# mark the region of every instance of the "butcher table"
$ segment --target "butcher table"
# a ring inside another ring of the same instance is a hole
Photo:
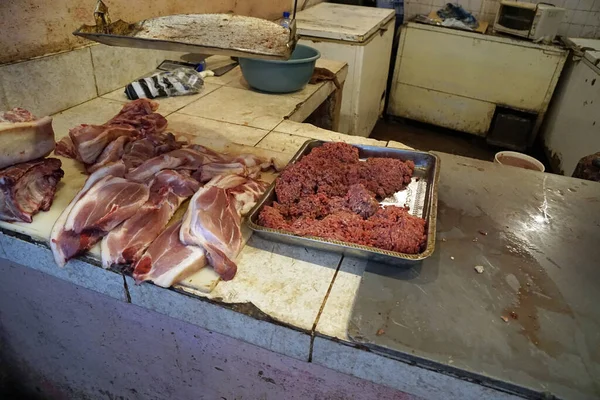
[[[599,277],[591,262],[598,259],[598,241],[600,184],[507,167],[440,153],[441,163],[437,248],[432,260],[411,269],[372,264],[335,254],[270,242],[253,235],[237,260],[239,274],[230,282],[219,282],[211,292],[181,287],[165,289],[146,283],[137,286],[129,276],[101,268],[93,255],[70,261],[63,270],[56,266],[42,234],[5,224],[0,235],[0,328],[2,365],[11,366],[0,377],[55,398],[184,399],[188,398],[225,399],[337,398],[350,399],[464,399],[537,397],[546,392],[561,398],[598,398],[599,315],[597,310]],[[278,117],[247,120],[244,109],[223,121],[195,103],[169,109],[166,99],[158,110],[166,115],[170,129],[188,132],[194,141],[222,150],[254,147],[288,160],[307,138],[396,147],[403,144],[349,136]],[[123,105],[107,96],[89,102],[55,116],[55,127],[59,136],[78,123],[104,122]],[[531,274],[540,296],[518,310],[518,320],[510,316],[525,278]],[[500,240],[512,249],[500,249],[495,241],[488,245],[502,254],[511,251],[507,264],[485,262],[498,255],[472,251],[471,245],[485,250],[486,240]],[[524,205],[526,212],[500,196],[477,195],[497,183]],[[540,318],[535,340],[520,331],[528,312]],[[371,287],[369,296],[358,297],[362,275],[369,286],[368,275],[377,275],[382,287]],[[357,316],[370,308],[371,331],[356,332]],[[214,89],[225,97],[212,98],[215,104],[231,101],[226,84]],[[406,334],[390,320],[376,315],[393,312],[397,323],[407,327]],[[540,255],[541,238],[557,249]],[[461,329],[472,342],[459,344]],[[485,270],[480,275],[473,268],[481,263]],[[526,367],[519,369],[512,358],[521,360]],[[77,178],[68,172],[64,180]],[[361,343],[349,339],[348,331]],[[556,226],[562,229],[543,234]]]

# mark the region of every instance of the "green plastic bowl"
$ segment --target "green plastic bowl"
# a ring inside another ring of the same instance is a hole
[[[320,56],[320,52],[317,50],[308,46],[298,44],[292,54],[290,59],[285,61],[275,60],[268,60],[244,58],[239,58],[239,61],[243,76],[251,87],[260,91],[272,93],[287,93],[296,91],[302,89],[309,81],[313,73],[316,61]]]

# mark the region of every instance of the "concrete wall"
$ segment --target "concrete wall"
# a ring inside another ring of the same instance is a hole
[[[0,38],[0,64],[22,60],[51,53],[73,49],[84,45],[86,41],[72,35],[73,31],[83,24],[94,24],[93,15],[96,0],[0,0],[0,23],[2,34]],[[131,1],[127,0],[105,0],[113,20],[121,19],[131,22],[158,16],[186,13],[215,13],[232,12],[238,14],[273,19],[280,17],[284,10],[290,10],[293,4],[292,0],[148,0]],[[299,7],[303,7],[307,3],[315,3],[321,0],[298,0]]]
[[[600,38],[600,0],[544,0],[544,2],[554,4],[555,6],[567,9],[565,18],[559,28],[559,35],[574,37]],[[470,12],[480,20],[492,23],[499,8],[500,0],[458,0],[457,3]],[[405,20],[408,21],[417,14],[429,14],[431,11],[441,9],[448,1],[444,0],[405,0]],[[522,0],[525,2],[539,2],[536,0]]]

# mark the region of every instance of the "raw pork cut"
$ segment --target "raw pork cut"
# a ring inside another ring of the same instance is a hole
[[[130,141],[130,137],[126,136],[120,136],[107,145],[99,156],[94,164],[90,165],[86,168],[87,172],[91,174],[98,169],[103,167],[113,162],[120,160],[124,153],[125,149],[125,145]]]
[[[116,162],[102,168],[90,175],[83,188],[75,197],[57,220],[52,230],[51,237],[51,247],[58,265],[63,267],[67,260],[81,252],[88,249],[111,230],[125,220],[133,216],[140,207],[148,200],[149,190],[147,186],[139,183],[131,182],[122,177],[126,171],[123,162]]]
[[[161,115],[155,112],[159,106],[157,102],[145,98],[126,103],[119,113],[104,125],[126,125],[131,126],[140,132],[142,136],[163,132],[166,128],[167,124],[167,120]]]
[[[14,108],[12,111],[0,112],[0,168],[4,168],[16,164],[26,162],[47,156],[51,153],[55,146],[54,140],[54,132],[52,126],[52,118],[48,117],[37,119],[27,110],[20,108]]]
[[[134,266],[133,277],[138,283],[144,281],[153,281],[156,285],[167,288],[187,278],[207,265],[204,248],[194,246],[187,246],[181,243],[179,236],[181,221],[173,224],[165,230],[154,240],[140,260]]]
[[[148,160],[131,171],[127,174],[127,178],[133,181],[140,182],[144,182],[148,181],[155,175],[162,170],[167,169],[177,169],[196,170],[204,164],[222,160],[222,156],[200,146],[193,146],[183,148],[166,153]]]
[[[256,156],[249,154],[244,154],[230,159],[225,162],[214,162],[203,165],[194,176],[198,180],[204,183],[219,175],[237,175],[255,178],[259,176],[261,171],[264,171],[274,166],[274,162],[270,161],[266,162]]]
[[[266,187],[265,183],[254,184],[251,179],[233,175],[217,176],[194,195],[184,216],[180,233],[180,241],[187,245],[194,245],[204,248],[208,261],[223,280],[230,280],[236,275],[237,267],[233,260],[241,250],[243,242],[241,227],[241,210],[248,208],[249,203],[255,202],[260,194],[256,189],[261,186]]]
[[[47,158],[18,164],[4,169],[0,170],[0,219],[6,221],[15,221],[32,222],[32,216],[41,210],[46,212],[50,207],[54,198],[57,184],[64,175],[60,160],[53,158]]]
[[[129,263],[138,261],[145,250],[159,235],[183,201],[193,195],[200,187],[199,183],[188,175],[171,170],[162,170],[155,178],[150,187],[150,195],[148,200],[134,215],[108,234],[102,241],[102,264],[106,268],[113,264]]]
[[[133,140],[162,133],[166,129],[167,121],[163,116],[154,112],[158,107],[158,103],[145,99],[140,99],[123,105],[122,111],[103,125],[91,125],[83,124],[71,129],[68,137],[63,138],[57,145],[56,154],[66,157],[74,158],[86,164],[94,164],[106,146],[114,140],[122,136],[127,136]]]
[[[135,138],[138,132],[135,128],[125,125],[108,126],[96,125],[89,125],[83,124],[69,130],[69,136],[74,146],[74,150],[78,160],[86,164],[93,164],[106,146],[114,140],[122,136],[130,138]]]

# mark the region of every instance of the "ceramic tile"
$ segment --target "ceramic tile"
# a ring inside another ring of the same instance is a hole
[[[323,68],[325,68],[336,74],[337,74],[347,65],[345,62],[321,58],[319,59],[318,59],[316,63],[316,67]]]
[[[175,113],[168,116],[169,124],[167,128],[177,134],[186,134],[195,136],[201,138],[207,143],[227,140],[232,142],[250,146],[254,146],[269,133],[269,131],[247,126],[238,125],[179,113]]]
[[[91,51],[98,95],[102,95],[122,87],[156,69],[159,64],[165,59],[178,60],[183,53],[177,52],[170,52],[155,50],[140,49],[110,46],[100,44],[90,47]]]
[[[320,251],[268,241],[253,234],[236,260],[238,270],[235,279],[226,282],[222,280],[211,293],[202,295],[221,302],[239,304],[250,303],[269,316],[282,323],[308,332],[312,329],[329,287],[342,256],[335,253]]]
[[[285,133],[275,132],[274,131],[270,133],[256,145],[258,147],[283,153],[293,156],[298,150],[309,138]]]
[[[14,262],[37,270],[86,288],[93,290],[111,297],[125,301],[126,297],[123,285],[123,279],[121,275],[100,268],[83,261],[75,259],[70,261],[64,268],[60,268],[56,265],[52,254],[48,247],[21,240],[17,238],[0,233],[0,247],[3,253],[3,257]]]
[[[395,141],[389,141],[387,147],[402,149],[407,149],[414,150],[413,148],[406,145],[402,143]]]
[[[312,362],[319,365],[408,393],[424,399],[439,400],[477,400],[481,399],[516,400],[521,398],[474,383],[428,369],[418,367],[405,362],[400,362],[375,353],[358,349],[352,346],[326,339],[317,336],[314,341],[312,357]]]
[[[588,11],[592,9],[594,2],[594,0],[580,0],[577,6],[577,10],[579,10]]]
[[[184,321],[191,324],[241,340],[275,352],[306,361],[308,360],[310,344],[310,336],[305,333],[243,314],[213,303],[165,289],[146,283],[137,286],[132,279],[126,277],[132,304]],[[252,309],[252,304],[247,305]]]
[[[8,110],[12,108],[13,107],[9,107],[7,99],[4,93],[4,89],[2,84],[0,82],[0,110]],[[0,70],[1,72],[1,68]]]
[[[581,25],[585,24],[588,14],[588,12],[584,11],[574,11],[570,22],[573,24],[577,24]]]
[[[359,288],[361,279],[366,267],[366,261],[353,258],[345,257],[342,261],[336,277],[326,301],[316,327],[316,332],[323,335],[344,340],[349,341],[347,331],[352,311],[354,300]]]
[[[53,126],[55,133],[55,137],[58,139],[68,134],[69,129],[81,124],[102,124],[106,122],[114,116],[124,107],[122,102],[101,98],[96,98],[82,104],[53,115]]]
[[[238,80],[242,77],[242,72],[239,66],[237,66],[220,77],[216,76],[208,77],[205,78],[205,82],[213,84],[225,85],[233,81]],[[211,63],[207,63],[207,68],[211,69]],[[216,67],[214,68],[218,68],[219,64],[223,64],[218,62]]]
[[[155,98],[153,100],[159,103],[159,107],[158,112],[164,115],[167,115],[180,109],[221,87],[221,85],[205,82],[205,83],[200,93],[191,95],[168,97]],[[124,102],[128,102],[130,101],[124,93],[124,86],[114,91],[108,93],[102,96],[104,98]]]
[[[579,2],[581,0],[565,0],[564,7],[565,8],[571,10],[576,10]]]
[[[312,95],[319,89],[327,83],[322,82],[317,84],[308,84],[300,90],[295,92],[287,93],[277,94],[278,96],[289,97],[293,97],[303,99],[307,99]],[[247,90],[253,90],[244,78],[243,76],[239,76],[226,84],[226,86],[231,87]]]
[[[569,23],[573,17],[573,12],[575,11],[567,9],[565,13],[563,18],[562,23]]]
[[[600,11],[600,0],[595,0],[592,6],[591,10],[594,11]]]
[[[583,28],[583,25],[569,24],[569,28],[567,32],[567,36],[570,37],[579,37]]]
[[[356,144],[363,144],[386,147],[387,142],[358,136],[351,136],[323,129],[317,127],[313,125],[305,123],[300,123],[287,120],[279,124],[273,131],[276,132],[300,136],[309,139],[311,138],[329,141],[343,141]]]
[[[585,25],[582,29],[580,36],[580,37],[587,38],[593,38],[595,34],[596,28],[595,26],[591,26]]]
[[[222,87],[181,109],[180,113],[202,117],[242,125],[271,130],[287,116],[293,113],[300,102],[297,98],[277,96],[229,87]]]
[[[585,24],[588,25],[593,25],[591,26],[596,27],[600,26],[600,12],[588,12]]]
[[[81,49],[57,54],[8,65],[0,66],[0,86],[2,87],[6,103],[4,108],[22,107],[28,109],[37,116],[49,115],[81,103],[96,97],[90,50],[86,47]]]

